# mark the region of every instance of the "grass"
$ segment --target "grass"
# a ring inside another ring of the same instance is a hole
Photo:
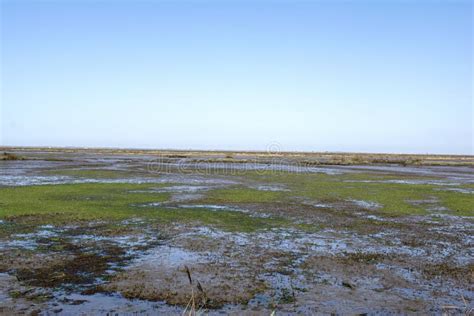
[[[230,232],[251,232],[279,227],[292,225],[290,221],[282,218],[262,218],[252,217],[247,214],[235,211],[226,211],[220,210],[216,211],[205,209],[174,209],[158,208],[155,212],[156,217],[163,221],[171,223],[199,223],[206,226],[212,226]]]
[[[257,201],[261,193],[263,201],[283,201],[294,196],[327,203],[348,200],[361,200],[375,202],[382,206],[379,211],[392,216],[424,214],[428,213],[426,204],[414,205],[412,201],[438,199],[440,205],[448,208],[451,214],[465,216],[474,216],[474,195],[449,191],[439,191],[439,186],[427,184],[409,184],[374,182],[351,182],[365,180],[379,181],[401,179],[410,179],[410,176],[359,173],[338,175],[314,174],[302,174],[279,172],[261,172],[246,175],[254,179],[262,182],[283,184],[290,188],[292,192],[265,192],[257,191],[260,193],[237,192],[236,197],[232,197],[232,193],[226,190],[211,194],[215,200],[219,199]]]
[[[24,160],[24,158],[19,156],[15,154],[4,152],[2,153],[4,154],[0,154],[0,160],[6,160],[10,161],[15,160]]]
[[[168,194],[152,192],[136,192],[136,191],[158,186],[154,184],[119,184],[88,183],[84,184],[72,184],[13,187],[0,188],[0,219],[13,220],[17,222],[23,222],[29,219],[37,225],[46,224],[62,225],[77,221],[96,221],[101,220],[116,221],[138,217],[163,223],[195,223],[214,226],[229,231],[238,231],[247,232],[289,224],[286,220],[273,218],[255,218],[243,213],[230,211],[216,211],[204,209],[191,209],[156,207],[144,207],[138,205],[155,202],[162,202],[168,200]],[[2,229],[7,229],[9,225],[1,225]]]
[[[161,193],[133,193],[129,191],[150,188],[158,185],[126,184],[118,184],[86,183],[82,184],[48,185],[38,186],[8,187],[0,188],[0,218],[6,218],[14,216],[57,214],[59,218],[64,217],[80,220],[121,219],[137,216],[136,204],[165,201],[168,195]]]
[[[474,216],[474,194],[467,194],[458,192],[438,191],[435,196],[439,198],[442,205],[453,211],[454,215],[467,216]]]
[[[147,192],[146,189],[164,185],[155,184],[96,183],[7,187],[0,188],[0,218],[20,222],[29,222],[37,225],[46,224],[66,224],[76,221],[118,221],[130,218],[141,218],[166,223],[194,223],[214,226],[224,230],[248,232],[258,230],[293,225],[289,219],[277,218],[258,218],[242,213],[233,211],[187,208],[147,207],[139,206],[148,203],[168,201],[169,197],[168,193]],[[358,173],[341,175],[281,173],[273,172],[248,172],[241,178],[252,181],[257,180],[261,183],[275,183],[284,185],[292,191],[263,191],[242,186],[236,186],[210,191],[200,203],[204,202],[209,204],[256,203],[261,204],[262,209],[271,208],[274,203],[294,203],[296,197],[327,203],[354,199],[375,202],[383,206],[377,211],[389,216],[428,214],[427,208],[433,205],[411,202],[423,200],[438,200],[438,205],[448,208],[444,213],[466,216],[474,216],[474,195],[458,192],[438,190],[439,186],[424,184],[408,184],[373,182],[351,182],[349,181],[405,179],[410,177],[391,175]],[[91,176],[113,176],[116,171],[102,170],[73,170]],[[1,230],[12,230],[10,226],[3,224]]]
[[[344,183],[333,181],[323,181],[319,182],[307,182],[301,185],[299,192],[305,197],[328,202],[342,200],[361,200],[375,202],[383,206],[381,210],[386,213],[397,215],[414,214],[422,214],[426,212],[422,207],[413,205],[407,202],[409,200],[424,199],[428,198],[427,194],[429,190],[427,188],[418,186],[416,189],[412,187],[399,184],[359,183]]]
[[[214,190],[209,193],[205,199],[206,202],[219,204],[220,203],[265,203],[281,201],[286,197],[281,192],[269,191],[264,191],[242,187],[233,187],[235,188],[230,188]]]

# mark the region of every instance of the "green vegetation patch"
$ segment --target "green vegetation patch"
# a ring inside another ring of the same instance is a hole
[[[48,185],[36,186],[8,187],[0,188],[0,218],[8,218],[17,216],[44,215],[51,221],[65,219],[65,218],[79,220],[120,219],[146,214],[146,212],[138,213],[136,205],[147,203],[166,201],[168,195],[161,193],[141,191],[159,185],[141,184],[120,184],[87,183],[83,184]]]
[[[11,187],[0,188],[0,218],[7,221],[0,226],[0,236],[5,227],[4,235],[11,233],[11,223],[20,224],[24,227],[28,227],[46,224],[64,225],[76,222],[106,220],[112,222],[129,218],[139,218],[166,223],[195,223],[214,226],[225,230],[249,232],[254,230],[278,227],[287,223],[285,219],[269,218],[258,218],[239,212],[220,210],[173,208],[147,206],[146,204],[166,201],[169,196],[165,193],[158,193],[146,190],[159,185],[153,184],[118,184],[88,183],[86,184],[74,184],[54,185]]]
[[[8,161],[15,160],[25,160],[25,158],[12,153],[2,152],[4,153],[0,154],[0,160],[10,160]]]
[[[235,203],[266,203],[282,201],[286,196],[282,192],[274,191],[264,191],[242,187],[239,186],[231,188],[219,189],[211,191],[206,197],[206,201],[218,204]]]
[[[236,211],[214,210],[195,208],[190,209],[172,208],[168,209],[162,208],[158,208],[155,212],[156,217],[160,219],[160,221],[166,221],[172,223],[195,223],[197,222],[205,226],[212,226],[226,231],[237,232],[253,232],[258,230],[262,230],[292,225],[290,221],[282,218],[265,218],[253,217],[248,214]]]
[[[474,216],[474,194],[469,194],[457,192],[449,191],[437,191],[435,195],[440,199],[441,205],[446,207],[454,212],[454,215],[467,216]]]
[[[350,173],[339,175],[275,172],[270,171],[248,174],[248,177],[260,182],[282,184],[287,186],[291,192],[250,192],[237,190],[234,197],[232,192],[223,192],[211,193],[211,197],[216,195],[220,198],[237,201],[241,200],[258,201],[260,195],[264,201],[275,200],[283,200],[292,196],[302,197],[311,200],[327,203],[350,200],[360,200],[378,203],[381,207],[378,211],[395,216],[401,215],[426,214],[428,208],[435,206],[442,206],[448,208],[447,213],[464,216],[474,216],[474,195],[451,191],[441,191],[439,186],[427,184],[386,183],[385,180],[403,180],[414,179],[413,176],[399,175],[391,175],[371,173]],[[434,200],[438,202],[434,205],[429,202]],[[416,177],[416,179],[427,179],[422,177]]]

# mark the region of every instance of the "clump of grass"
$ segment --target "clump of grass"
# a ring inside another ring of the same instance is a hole
[[[377,253],[369,253],[357,252],[355,253],[345,253],[344,257],[340,258],[340,260],[351,262],[356,262],[360,263],[373,264],[378,262],[388,256],[386,255],[385,255]]]
[[[282,304],[289,304],[296,303],[296,299],[295,292],[291,283],[290,281],[290,289],[286,288],[283,288],[279,302]]]
[[[459,280],[465,282],[470,282],[472,276],[474,272],[474,264],[472,263],[468,264],[464,266],[458,266],[443,262],[444,263],[432,264],[427,264],[422,268],[422,272],[425,277],[429,279],[448,277]]]
[[[4,152],[0,158],[0,160],[10,161],[17,160],[24,160],[24,158],[12,153]]]
[[[442,305],[443,315],[458,314],[459,311],[461,315],[467,315],[465,316],[473,315],[474,311],[474,307],[470,307],[463,295],[461,295],[461,298],[463,302],[463,305],[458,306],[454,305]]]
[[[355,155],[351,160],[351,164],[366,164],[367,162],[368,161],[364,159],[363,156],[359,155]]]
[[[185,265],[185,271],[187,275],[189,281],[191,292],[190,299],[183,312],[183,315],[193,316],[200,315],[204,315],[204,309],[208,301],[208,297],[201,284],[197,279],[196,284],[197,293],[195,293],[194,288],[194,284],[192,276],[189,268]]]
[[[169,158],[180,159],[186,158],[190,157],[188,155],[178,154],[172,154],[165,156]]]

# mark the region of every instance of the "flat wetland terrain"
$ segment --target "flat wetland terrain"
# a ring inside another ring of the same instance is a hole
[[[467,314],[474,306],[474,156],[301,153],[217,152],[95,149],[1,148],[0,163],[0,314],[65,315],[121,315],[180,314],[187,312],[221,313],[254,315],[319,314],[442,314]]]

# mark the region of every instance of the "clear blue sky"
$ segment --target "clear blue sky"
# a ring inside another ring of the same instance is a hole
[[[473,154],[472,1],[202,1],[4,1],[2,5],[1,64],[1,145],[89,146],[265,150],[269,144],[279,143],[283,150],[392,152]]]

